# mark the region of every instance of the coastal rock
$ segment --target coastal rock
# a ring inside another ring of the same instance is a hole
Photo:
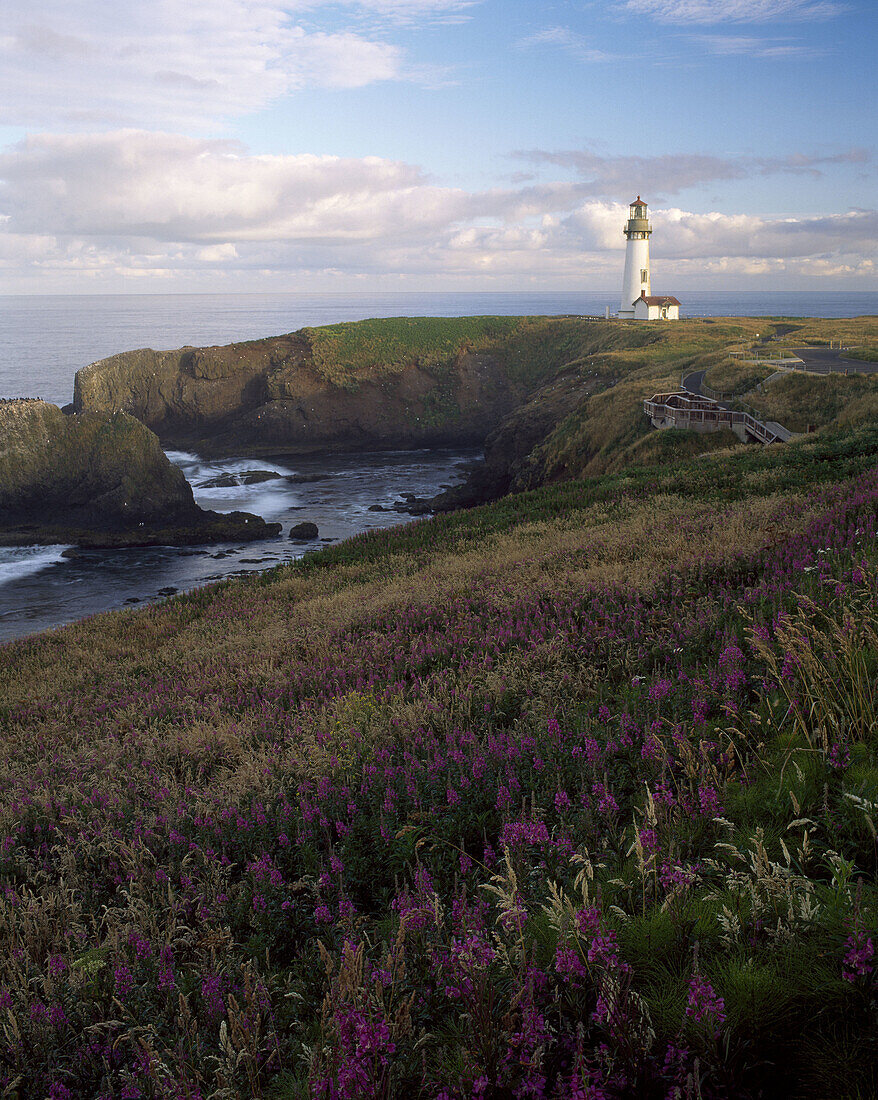
[[[646,364],[646,351],[684,331],[654,326],[632,326],[583,318],[388,318],[310,329],[269,339],[214,348],[184,348],[174,352],[134,351],[92,364],[77,373],[73,406],[106,411],[123,408],[155,430],[166,444],[209,456],[239,453],[296,455],[430,447],[485,446],[485,459],[461,485],[418,507],[418,513],[470,505],[575,474],[608,442],[598,424],[581,431],[594,396],[643,366],[651,379],[658,369]],[[639,387],[620,396],[641,420]],[[626,421],[610,450],[636,438]]]
[[[244,472],[239,474],[231,473],[222,474],[202,482],[197,486],[201,488],[217,488],[234,487],[262,483],[266,481],[280,479],[283,475],[273,471],[254,470]]]
[[[512,380],[501,355],[462,348],[449,354],[448,363],[426,369],[415,356],[408,362],[385,368],[378,365],[347,375],[340,364],[336,377],[326,365],[316,368],[308,331],[221,347],[185,348],[174,351],[139,350],[122,353],[89,365],[76,373],[73,407],[78,412],[89,410],[106,414],[122,410],[142,421],[167,445],[192,449],[207,457],[237,453],[299,455],[335,451],[475,445],[516,406],[524,387]]]
[[[534,474],[534,464],[539,461],[539,447],[568,416],[576,416],[592,395],[614,384],[614,379],[594,375],[583,376],[573,372],[560,376],[536,390],[504,419],[485,439],[485,461],[474,466],[461,484],[441,493],[430,502],[435,511],[447,511],[475,505],[496,499],[509,492],[531,487],[541,481]]]
[[[306,521],[298,524],[292,527],[289,533],[289,538],[294,540],[303,541],[309,541],[317,538],[319,534],[319,530],[316,524]]]
[[[414,516],[422,516],[431,514],[433,510],[431,501],[425,498],[418,497],[413,494],[405,494],[402,499],[395,502],[391,507],[393,511],[402,514],[408,514]]]
[[[199,509],[182,471],[169,461],[155,435],[127,413],[102,414],[90,412],[66,415],[56,406],[40,401],[13,401],[0,403],[0,544],[71,542],[83,546],[182,544],[263,538],[279,533],[280,524],[267,524],[257,516],[239,512],[223,515]]]

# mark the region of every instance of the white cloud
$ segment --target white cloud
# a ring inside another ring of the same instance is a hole
[[[238,259],[238,253],[234,244],[227,243],[209,246],[201,249],[196,253],[196,258],[200,261],[206,263],[222,263]]]
[[[305,86],[348,88],[409,76],[401,48],[387,41],[348,30],[333,32],[303,28],[293,22],[287,5],[278,0],[116,0],[109,18],[106,4],[95,1],[44,0],[35,8],[31,0],[3,0],[3,33],[0,37],[0,121],[17,125],[136,124],[188,126],[258,110],[283,95]]]
[[[476,6],[482,0],[294,0],[290,5],[295,10],[315,9],[321,7],[343,5],[366,14],[371,14],[393,19],[406,20],[431,18],[445,21],[458,21],[468,9]]]
[[[530,163],[550,165],[575,171],[583,182],[584,193],[597,196],[616,196],[630,188],[634,179],[644,195],[669,195],[706,182],[782,174],[807,175],[818,177],[827,169],[837,165],[869,164],[871,153],[861,148],[854,148],[840,153],[807,155],[797,154],[771,157],[721,156],[706,154],[670,154],[651,156],[622,155],[602,156],[590,150],[522,150],[513,155]]]
[[[618,60],[620,55],[610,53],[593,47],[585,37],[569,28],[562,26],[550,26],[519,40],[516,44],[517,48],[527,49],[537,47],[555,47],[561,49],[578,60],[588,63],[597,63]]]
[[[33,136],[0,157],[0,209],[10,216],[9,230],[77,234],[99,237],[148,236],[157,240],[203,242],[264,239],[368,237],[395,223],[404,207],[401,224],[433,225],[436,195],[445,209],[468,200],[464,193],[428,187],[419,170],[403,163],[372,157],[353,159],[317,155],[248,156],[236,143],[138,131],[120,131],[102,134],[44,135]]]
[[[648,16],[662,22],[677,23],[764,22],[783,20],[806,21],[831,18],[845,10],[846,5],[830,0],[622,0],[621,9],[630,14]]]
[[[308,34],[296,27],[291,33],[291,40],[296,46],[286,57],[289,78],[292,85],[343,88],[361,87],[379,81],[399,78],[403,73],[402,54],[398,48],[385,43],[367,40],[360,36],[349,32],[331,34],[320,32]]]
[[[761,58],[773,60],[812,58],[819,56],[820,52],[812,47],[799,45],[788,39],[759,38],[751,36],[717,35],[697,35],[690,38],[701,44],[711,53],[718,56],[745,56],[749,58]]]
[[[652,209],[649,216],[653,226],[655,245],[665,258],[703,261],[733,257],[755,262],[765,260],[815,256],[830,252],[855,252],[865,256],[878,254],[878,211],[852,211],[834,215],[790,218],[767,218],[754,215],[691,212],[676,208]],[[571,214],[565,224],[566,231],[585,248],[607,249],[624,247],[620,228],[627,217],[628,206],[588,201]]]
[[[236,285],[260,286],[276,278],[420,278],[569,280],[583,275],[613,283],[619,274],[626,206],[594,196],[593,183],[548,182],[477,191],[435,186],[414,165],[372,157],[255,156],[234,143],[136,131],[91,135],[40,135],[0,153],[0,287],[20,287],[38,275],[44,288],[117,286],[119,278],[190,287],[234,275]],[[856,278],[874,283],[878,212],[856,211],[822,217],[768,218],[739,214],[701,213],[653,204],[654,251],[665,289],[681,274],[694,281],[700,273],[797,272],[810,278]],[[811,171],[813,157],[785,159]]]

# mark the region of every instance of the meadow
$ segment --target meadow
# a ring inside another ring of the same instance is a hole
[[[872,422],[878,412],[878,374],[864,374],[815,376],[797,372],[791,372],[766,384],[760,392],[750,391],[745,399],[763,418],[781,421],[794,432],[805,432],[809,426],[823,427],[829,424],[851,424]]]
[[[737,448],[545,487],[474,509],[361,536],[255,578],[215,585],[145,609],[102,616],[0,648],[0,1095],[24,1098],[381,1098],[864,1097],[878,1093],[878,885],[876,881],[878,598],[878,429],[826,430],[779,449]]]

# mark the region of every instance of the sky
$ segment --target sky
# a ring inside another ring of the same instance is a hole
[[[123,0],[0,0],[0,294],[81,293],[499,290],[607,290],[621,284],[627,204],[640,194],[650,204],[652,290],[878,290],[875,74],[877,0]]]

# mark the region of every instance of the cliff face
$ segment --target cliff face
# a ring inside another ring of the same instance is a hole
[[[484,447],[485,463],[473,471],[465,482],[439,495],[432,503],[437,510],[447,510],[495,499],[507,493],[531,488],[548,480],[538,463],[537,456],[541,445],[567,417],[575,416],[586,406],[591,395],[612,386],[615,380],[590,372],[584,375],[573,372],[559,376],[530,394],[486,436]]]
[[[0,402],[0,539],[4,542],[73,542],[92,545],[183,543],[263,537],[276,533],[277,525],[266,525],[260,518],[242,513],[224,516],[198,508],[183,473],[167,459],[156,436],[125,411],[108,415],[90,412],[66,417],[58,407],[41,401]]]
[[[123,353],[87,366],[76,374],[73,410],[107,413],[124,410],[151,428],[166,444],[194,447],[204,454],[224,454],[246,448],[248,452],[304,454],[324,450],[357,450],[477,444],[515,405],[519,395],[497,354],[462,349],[446,363],[422,365],[417,356],[388,370],[376,364],[331,379],[315,365],[312,345],[305,333],[221,347],[186,348],[170,352],[143,350]]]

